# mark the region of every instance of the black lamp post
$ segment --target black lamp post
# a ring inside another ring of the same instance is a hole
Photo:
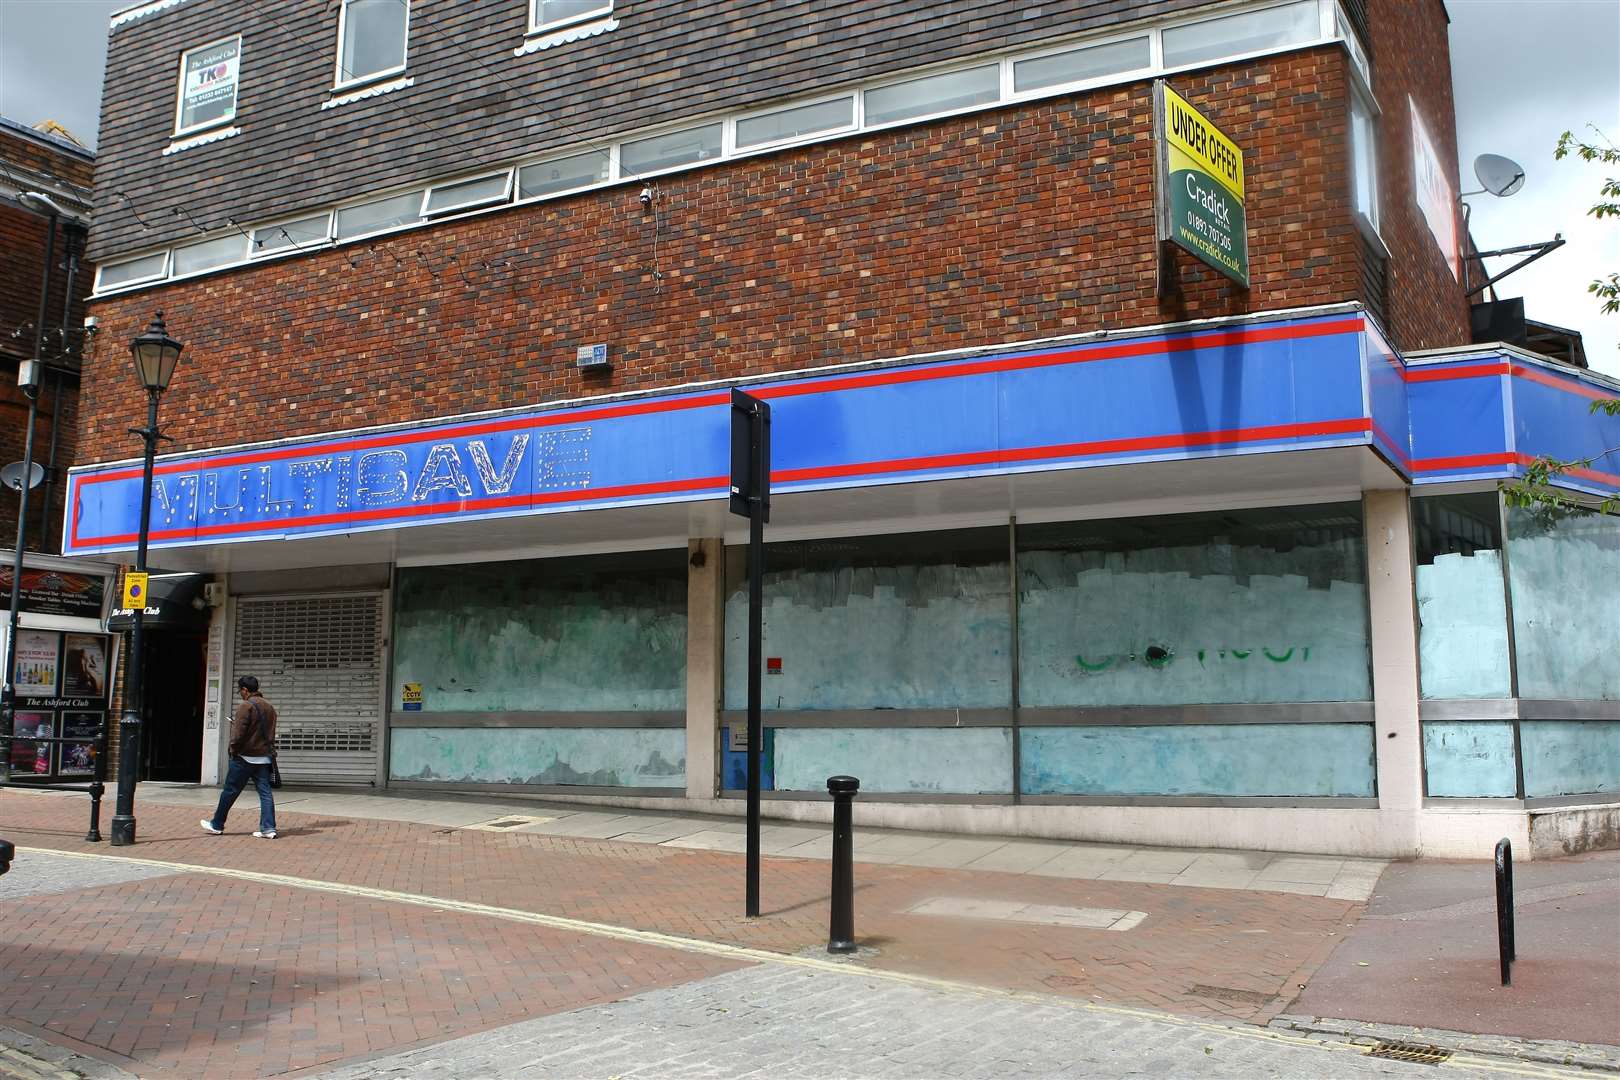
[[[18,382],[28,402],[22,473],[18,481],[19,508],[9,601],[8,628],[0,690],[0,734],[14,735],[16,643],[19,625],[21,584],[23,573],[30,491],[33,485],[33,453],[46,318],[58,221],[65,213],[49,196],[38,192],[23,192],[19,197],[21,202],[45,213],[49,221],[44,257],[32,360],[19,362]],[[12,743],[0,740],[0,753],[4,754],[0,775],[9,777]]]
[[[168,336],[160,311],[146,331],[131,341],[135,369],[148,398],[146,427],[130,430],[144,441],[144,463],[135,572],[145,572],[147,552],[155,450],[160,436],[157,425],[159,397],[168,388],[184,345]],[[125,681],[125,707],[120,722],[120,752],[115,813],[111,825],[111,842],[115,847],[133,844],[136,837],[136,823],[132,809],[139,765],[143,702],[143,603],[132,610],[131,653]]]

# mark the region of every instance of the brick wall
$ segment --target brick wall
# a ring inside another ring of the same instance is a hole
[[[1382,113],[1379,123],[1380,234],[1391,251],[1388,268],[1388,316],[1386,325],[1397,348],[1407,351],[1463,344],[1470,340],[1468,304],[1461,285],[1453,275],[1426,224],[1414,194],[1411,110],[1408,99],[1415,103],[1449,177],[1457,183],[1455,118],[1446,16],[1441,0],[1369,0],[1376,94]],[[1458,234],[1463,233],[1458,213]]]
[[[794,150],[664,180],[656,214],[643,211],[636,184],[518,208],[97,302],[104,328],[85,379],[83,458],[96,461],[133,457],[140,404],[121,357],[124,343],[160,308],[188,350],[163,408],[164,426],[183,450],[529,404],[562,398],[1101,329],[1355,299],[1361,290],[1345,175],[1348,61],[1339,47],[1323,48],[1177,77],[1174,84],[1247,149],[1253,289],[1248,295],[1186,255],[1178,255],[1179,295],[1162,302],[1156,297],[1150,83],[1146,82]],[[610,375],[581,376],[573,365],[576,345],[606,341],[616,366]]]

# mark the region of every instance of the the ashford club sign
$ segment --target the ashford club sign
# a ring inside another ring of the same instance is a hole
[[[1173,243],[1246,288],[1249,284],[1249,262],[1246,234],[1243,154],[1240,148],[1163,80],[1155,81],[1155,120],[1158,163],[1156,186],[1158,197],[1159,241]]]

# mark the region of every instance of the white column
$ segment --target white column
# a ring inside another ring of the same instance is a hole
[[[714,799],[718,794],[718,737],[723,686],[724,543],[719,537],[689,540],[688,579],[686,747],[686,794],[691,799]]]
[[[1369,567],[1369,600],[1379,811],[1380,848],[1393,855],[1414,855],[1419,852],[1422,805],[1422,767],[1419,691],[1418,626],[1415,597],[1415,555],[1407,491],[1366,491],[1364,501]]]
[[[214,785],[222,782],[223,745],[227,741],[234,696],[228,684],[231,678],[229,659],[230,637],[229,618],[232,607],[227,603],[210,609],[210,622],[206,645],[205,676],[204,726],[201,749],[200,780],[203,785]],[[225,587],[226,575],[217,575],[216,582]]]

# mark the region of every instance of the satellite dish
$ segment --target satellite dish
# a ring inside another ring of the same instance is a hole
[[[1474,168],[1477,179],[1486,191],[1497,197],[1508,197],[1520,190],[1525,180],[1524,170],[1518,163],[1504,156],[1488,153],[1475,157]]]
[[[22,479],[24,472],[24,466],[22,462],[14,462],[0,468],[0,483],[13,490],[21,492],[22,488]],[[44,469],[37,463],[32,463],[27,486],[31,489],[39,485],[44,475]]]

